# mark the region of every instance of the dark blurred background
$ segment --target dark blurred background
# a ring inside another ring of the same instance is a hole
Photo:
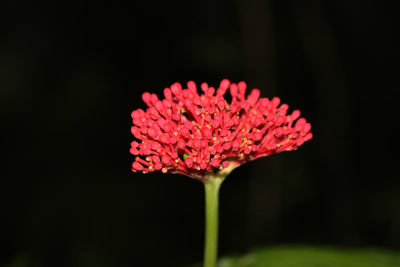
[[[258,0],[204,1],[121,2],[55,1],[44,4],[16,1],[2,1],[0,12],[0,102],[2,167],[0,193],[1,222],[0,233],[0,267],[22,258],[32,266],[185,266],[202,260],[203,238],[203,189],[201,183],[182,176],[156,173],[145,175],[131,172],[133,157],[129,152],[131,137],[131,110],[145,107],[141,100],[142,91],[151,91],[161,95],[163,89],[176,81],[185,83],[189,80],[217,85],[223,77],[237,82],[245,79],[251,88],[260,88],[264,97],[278,96],[293,109],[299,108],[312,125],[315,138],[296,151],[260,159],[235,170],[222,186],[220,224],[220,254],[241,253],[255,247],[283,244],[308,244],[347,247],[376,247],[398,251],[400,247],[400,186],[396,145],[398,132],[397,101],[392,94],[397,88],[399,53],[398,8],[389,1],[281,0]]]

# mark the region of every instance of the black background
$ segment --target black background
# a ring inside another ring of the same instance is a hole
[[[140,95],[145,91],[158,93],[176,81],[184,83],[190,80],[217,85],[223,77],[235,81],[245,80],[251,88],[260,88],[264,97],[278,96],[293,109],[298,107],[313,126],[314,138],[295,152],[283,153],[249,163],[234,171],[224,183],[221,194],[220,254],[241,253],[258,246],[296,243],[400,249],[400,187],[396,146],[398,133],[397,99],[392,95],[398,87],[398,9],[388,1],[264,0],[205,1],[144,1],[128,3],[92,1],[55,1],[43,4],[18,1],[3,1],[0,10],[0,97],[2,164],[0,194],[1,221],[0,236],[0,267],[22,257],[32,266],[183,266],[201,261],[203,243],[203,191],[201,183],[183,176],[155,173],[146,175],[130,173],[133,156],[129,154],[131,110],[144,107]]]

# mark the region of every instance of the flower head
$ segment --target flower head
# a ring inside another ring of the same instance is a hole
[[[201,84],[202,94],[198,94],[196,84],[192,81],[187,82],[187,89],[183,89],[180,83],[175,83],[169,88],[164,89],[164,99],[160,100],[157,95],[146,92],[141,97],[148,107],[146,110],[138,109],[132,112],[133,125],[130,130],[137,140],[132,142],[130,152],[137,157],[131,166],[133,171],[151,172],[158,171],[183,174],[193,178],[201,179],[207,179],[207,174],[211,171],[216,172],[231,169],[251,160],[281,152],[293,150],[312,138],[311,126],[304,118],[300,118],[300,110],[294,110],[291,114],[287,114],[288,108],[287,104],[280,105],[280,98],[274,97],[271,101],[267,98],[261,98],[259,89],[253,89],[246,98],[246,82],[232,83],[224,78],[217,89],[210,87],[205,83]],[[230,104],[223,96],[229,89],[231,96]]]

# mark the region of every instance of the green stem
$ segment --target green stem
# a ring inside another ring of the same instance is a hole
[[[216,173],[211,172],[206,176],[204,181],[205,193],[205,235],[204,258],[204,267],[215,267],[217,262],[218,246],[218,208],[219,190],[222,183],[229,173],[240,165],[230,162],[230,165],[227,167],[222,169]]]
[[[215,267],[217,262],[218,238],[218,203],[219,191],[223,178],[212,176],[204,183],[205,189],[205,236],[204,259],[204,267]]]

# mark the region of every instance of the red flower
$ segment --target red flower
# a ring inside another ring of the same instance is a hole
[[[198,95],[194,81],[187,82],[187,89],[182,89],[181,84],[175,83],[169,88],[164,89],[165,99],[159,100],[156,94],[145,93],[141,96],[148,107],[146,111],[139,109],[132,112],[133,125],[131,131],[138,141],[132,141],[130,152],[137,156],[132,165],[132,171],[143,171],[143,173],[158,171],[183,174],[193,178],[206,179],[208,172],[235,167],[252,160],[284,151],[293,150],[312,138],[311,126],[304,118],[300,118],[300,110],[295,110],[288,116],[288,104],[279,105],[281,100],[275,96],[271,101],[267,98],[259,98],[261,92],[257,89],[253,89],[249,95],[245,98],[246,82],[236,84],[224,79],[217,90],[204,83],[200,85],[204,94]],[[232,97],[231,103],[227,102],[224,96],[228,88]]]

